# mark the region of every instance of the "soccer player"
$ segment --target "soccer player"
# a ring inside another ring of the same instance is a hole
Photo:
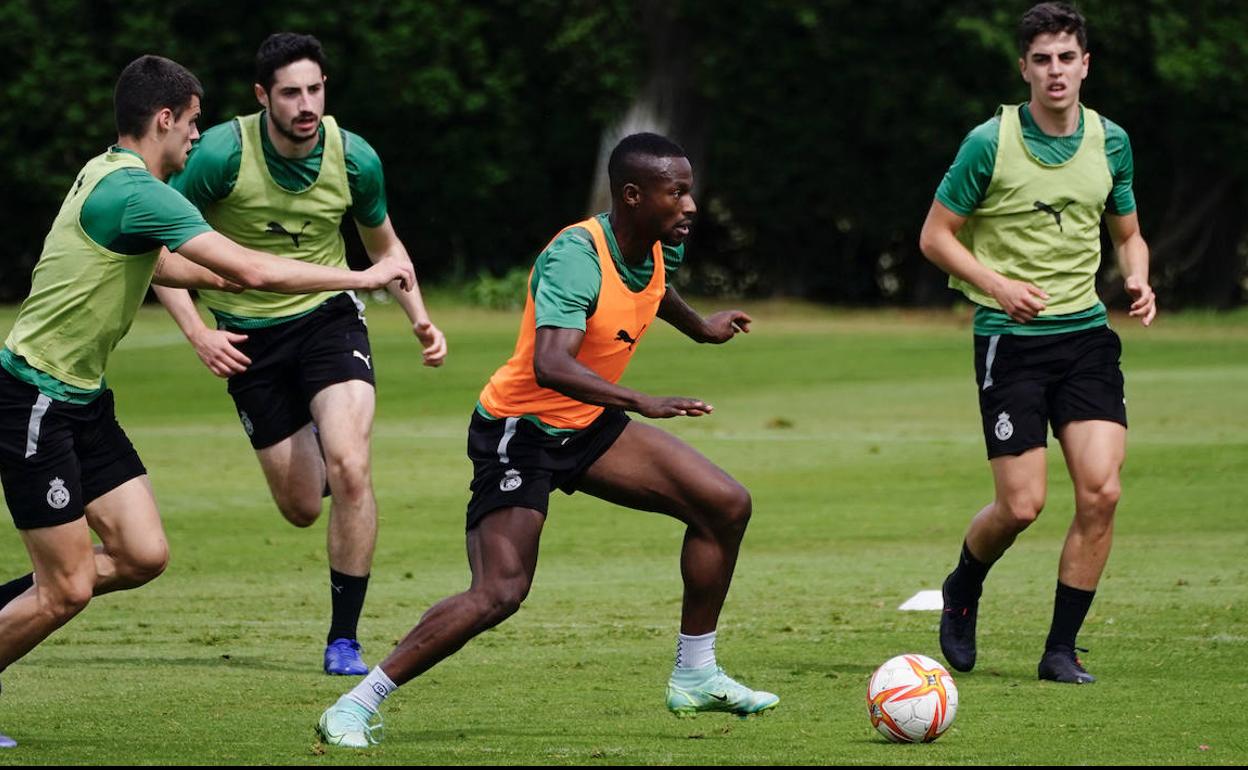
[[[382,287],[395,278],[408,285],[415,279],[409,262],[392,257],[362,272],[305,263],[247,250],[211,229],[197,211],[163,181],[183,166],[197,132],[202,88],[194,75],[173,61],[149,54],[124,68],[114,90],[118,142],[85,164],[73,182],[48,235],[32,277],[32,287],[0,352],[0,478],[8,507],[35,571],[0,588],[0,672],[85,608],[93,595],[144,585],[164,571],[170,553],[144,465],[114,417],[114,396],[102,378],[110,353],[129,328],[152,280],[175,286],[262,289],[287,292]],[[91,530],[102,542],[93,548]]]
[[[317,729],[328,744],[363,748],[373,742],[378,706],[387,695],[516,612],[531,587],[551,491],[582,492],[634,509],[664,513],[686,524],[681,560],[684,594],[675,668],[667,688],[667,707],[678,715],[720,710],[748,716],[777,706],[776,695],[747,688],[727,676],[715,661],[716,626],[751,510],[751,497],[745,488],[683,441],[649,424],[630,421],[626,410],[651,418],[708,415],[713,407],[697,398],[651,396],[616,384],[656,315],[698,342],[722,343],[747,330],[752,318],[736,309],[703,317],[688,306],[667,280],[680,263],[695,213],[692,169],[681,147],[656,134],[637,134],[625,138],[614,148],[608,163],[613,209],[562,230],[536,259],[514,354],[485,385],[468,429],[468,454],[475,468],[465,530],[472,582],[467,590],[433,605],[391,654],[358,685],[323,713]]]
[[[970,131],[939,187],[921,233],[921,249],[928,258],[951,275],[950,283],[976,304],[973,326],[976,375],[984,434],[995,485],[995,498],[972,519],[955,569],[944,582],[940,644],[951,666],[965,672],[975,665],[977,605],[987,571],[1035,519],[1045,503],[1047,423],[1061,445],[1074,489],[1075,511],[1060,558],[1052,624],[1038,668],[1039,679],[1078,684],[1095,681],[1076,656],[1076,640],[1109,554],[1126,442],[1126,420],[1120,340],[1110,327],[1094,286],[1101,255],[1100,226],[1103,214],[1131,300],[1130,313],[1148,327],[1157,311],[1149,280],[1149,248],[1140,233],[1132,187],[1133,167],[1129,141],[1123,129],[1080,103],[1078,95],[1089,68],[1085,20],[1064,3],[1040,3],[1025,13],[1019,27],[1020,72],[1031,89],[1028,103],[1002,106],[994,117]]]
[[[326,674],[366,675],[357,636],[377,535],[377,507],[371,480],[370,437],[375,408],[374,366],[361,304],[353,294],[330,291],[291,296],[262,292],[200,292],[219,328],[207,329],[186,290],[162,289],[157,292],[207,368],[228,380],[228,389],[281,514],[296,527],[310,527],[321,515],[323,494],[332,496],[327,539],[332,614],[322,663]],[[208,129],[192,153],[186,168],[169,182],[198,208],[210,224],[246,246],[316,264],[346,266],[345,245],[339,229],[342,218],[350,212],[371,261],[410,260],[388,217],[381,162],[363,138],[342,129],[325,111],[325,55],[316,37],[280,32],[266,39],[257,52],[255,94],[263,110]],[[444,335],[430,321],[416,283],[392,292],[409,318],[427,366],[441,366],[447,351]]]

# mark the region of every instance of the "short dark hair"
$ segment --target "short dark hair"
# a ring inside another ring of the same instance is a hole
[[[1073,6],[1062,2],[1045,2],[1034,6],[1025,13],[1020,21],[1017,34],[1020,56],[1025,57],[1034,39],[1041,34],[1058,34],[1064,32],[1073,34],[1082,50],[1087,52],[1087,39],[1086,20]]]
[[[149,54],[137,58],[124,68],[117,81],[114,93],[114,106],[116,127],[120,136],[140,138],[145,134],[150,118],[162,109],[169,108],[177,119],[189,107],[193,96],[203,98],[203,88],[197,77],[180,64],[163,57]]]
[[[608,175],[611,192],[614,196],[620,192],[625,184],[645,181],[640,176],[647,168],[636,161],[640,158],[684,158],[688,156],[679,145],[663,136],[653,133],[637,133],[624,137],[612,150],[608,162]]]
[[[279,32],[271,35],[262,42],[256,54],[256,81],[267,93],[274,84],[276,71],[294,62],[307,59],[316,63],[324,73],[326,66],[326,57],[320,41],[312,35],[288,32]]]

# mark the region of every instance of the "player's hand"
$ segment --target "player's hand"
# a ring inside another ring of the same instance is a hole
[[[367,290],[382,289],[394,280],[398,280],[401,291],[409,291],[415,283],[414,268],[409,260],[394,258],[383,258],[362,273],[366,284],[360,288]]]
[[[1138,317],[1144,326],[1150,326],[1157,313],[1155,295],[1149,284],[1133,276],[1127,278],[1125,282],[1125,289],[1133,299],[1129,313],[1130,317]]]
[[[748,333],[752,318],[744,312],[739,310],[728,310],[715,313],[705,319],[704,341],[717,344],[725,342],[731,339],[738,333]]]
[[[443,364],[448,351],[446,340],[441,330],[426,319],[413,325],[413,331],[423,346],[422,356],[424,365],[430,367],[437,367]]]
[[[991,291],[993,297],[1010,318],[1020,323],[1028,323],[1044,310],[1049,296],[1045,291],[1029,283],[1002,277],[1000,281]]]
[[[224,378],[243,373],[252,361],[235,346],[244,342],[248,339],[247,335],[227,331],[204,328],[189,339],[200,359],[214,375]]]
[[[646,417],[653,418],[667,418],[681,416],[697,417],[710,414],[713,410],[712,406],[700,400],[682,397],[648,397],[640,405],[636,412]]]

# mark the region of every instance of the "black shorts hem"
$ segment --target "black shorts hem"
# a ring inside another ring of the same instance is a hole
[[[474,529],[484,521],[488,517],[497,511],[503,510],[509,508],[523,508],[537,511],[544,517],[548,517],[548,510],[526,505],[515,505],[511,506],[498,506],[483,510],[479,510],[471,513],[467,520],[465,528],[466,533]]]
[[[96,500],[114,490],[133,479],[142,477],[148,474],[147,470],[139,461],[137,467],[133,466],[122,471],[111,484],[108,488],[96,493],[89,497],[84,496],[85,501],[84,506],[89,505]],[[137,461],[137,454],[135,458]]]
[[[1114,423],[1122,426],[1128,429],[1128,424],[1125,418],[1115,416],[1100,414],[1082,414],[1078,415],[1064,415],[1061,422],[1054,424],[1054,429],[1057,430],[1072,422],[1085,421],[1098,421]]]
[[[359,381],[367,383],[372,386],[376,393],[376,382],[365,377],[353,374],[345,375],[338,379],[333,379],[315,382],[314,386],[306,391],[310,408],[310,403],[313,397],[326,388],[330,386],[352,381]]]
[[[991,448],[987,450],[987,460],[993,460],[1001,457],[1014,456],[1019,456],[1026,452],[1036,448],[1043,448],[1047,449],[1048,444],[1047,440],[1020,447],[1003,448],[994,452]]]
[[[254,451],[258,451],[272,447],[291,437],[308,425],[313,424],[313,420],[309,420],[286,433],[275,438],[270,436],[265,436],[258,441],[250,436],[248,438]]]
[[[29,531],[30,530],[43,529],[58,526],[72,522],[85,516],[85,507],[72,512],[59,516],[42,516],[39,521],[20,521],[14,518],[14,524],[16,529]]]

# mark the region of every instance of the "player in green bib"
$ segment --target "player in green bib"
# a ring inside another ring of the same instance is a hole
[[[995,117],[970,132],[936,194],[921,235],[921,250],[950,275],[950,284],[976,304],[974,319],[976,375],[984,434],[995,485],[995,498],[971,520],[956,567],[944,582],[940,644],[951,666],[965,672],[975,666],[978,603],[987,571],[1035,519],[1045,503],[1047,430],[1050,425],[1061,445],[1075,492],[1075,512],[1060,559],[1052,624],[1038,668],[1039,679],[1078,684],[1095,681],[1076,654],[1076,641],[1109,554],[1126,445],[1126,419],[1120,344],[1094,285],[1101,258],[1100,222],[1105,219],[1132,303],[1129,314],[1149,326],[1157,311],[1149,282],[1149,248],[1140,233],[1132,188],[1133,168],[1129,140],[1121,128],[1080,103],[1078,96],[1089,66],[1085,20],[1065,3],[1041,3],[1024,14],[1019,27],[1020,72],[1031,89],[1028,103],[1002,107]]]
[[[162,181],[183,167],[197,131],[202,88],[192,73],[168,59],[144,55],[123,69],[114,92],[118,142],[88,162],[76,176],[53,223],[32,276],[32,287],[0,352],[0,476],[9,510],[30,556],[35,571],[0,587],[0,672],[85,608],[93,595],[140,586],[163,572],[168,560],[168,547],[146,470],[115,417],[113,393],[103,381],[109,354],[128,330],[150,283],[231,291],[242,287],[287,292],[380,287],[397,278],[407,285],[414,279],[410,265],[395,259],[364,272],[300,263],[245,249],[213,230],[190,204]],[[102,541],[93,547],[91,531]]]
[[[186,290],[162,289],[157,293],[211,372],[228,380],[228,389],[281,514],[295,526],[308,527],[321,515],[323,493],[332,495],[327,539],[332,613],[322,665],[327,674],[367,674],[356,638],[377,535],[377,507],[371,480],[369,443],[375,407],[374,367],[361,305],[351,293],[319,292],[293,296],[256,291],[199,293],[216,320],[216,330],[206,327]],[[339,225],[350,214],[370,259],[411,261],[388,216],[380,159],[364,139],[339,127],[325,112],[325,55],[317,39],[309,35],[278,32],[265,40],[258,50],[255,94],[264,110],[209,128],[192,153],[185,170],[169,182],[197,207],[212,226],[244,245],[311,264],[346,266],[346,252]],[[446,354],[445,336],[429,320],[418,286],[392,293],[409,318],[427,366],[441,366]]]

